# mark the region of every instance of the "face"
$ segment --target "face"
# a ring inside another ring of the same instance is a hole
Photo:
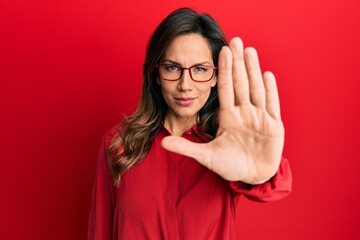
[[[168,106],[167,118],[173,120],[186,118],[195,121],[197,113],[205,104],[211,92],[211,87],[215,86],[217,81],[215,75],[209,82],[196,82],[191,79],[189,72],[189,70],[183,70],[183,73],[180,79],[176,81],[167,81],[159,77],[158,82],[161,86],[163,96]],[[176,65],[187,68],[197,65],[207,65],[214,66],[211,50],[207,40],[200,35],[196,34],[187,34],[175,38],[167,49],[161,64],[169,64]]]

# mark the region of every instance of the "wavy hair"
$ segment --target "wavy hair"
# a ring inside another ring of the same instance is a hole
[[[167,105],[163,97],[160,85],[155,82],[159,76],[156,66],[162,59],[167,48],[175,37],[193,33],[203,36],[208,41],[212,54],[213,62],[217,67],[219,53],[222,47],[228,44],[227,43],[224,33],[214,19],[209,14],[199,14],[188,8],[181,8],[176,10],[166,17],[155,30],[147,45],[145,61],[143,67],[143,82],[140,102],[135,113],[128,117],[126,117],[117,125],[117,132],[111,141],[108,149],[107,156],[109,166],[115,185],[119,186],[122,176],[125,172],[145,158],[150,149],[154,139],[163,123],[167,109]],[[200,131],[211,139],[215,137],[218,128],[217,117],[219,109],[218,92],[217,86],[211,88],[211,93],[206,103],[197,114],[197,124]]]

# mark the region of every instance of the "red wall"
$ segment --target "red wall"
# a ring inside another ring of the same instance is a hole
[[[254,203],[242,198],[237,214],[240,239],[360,239],[360,203],[359,175],[360,163],[360,126],[359,122],[360,106],[360,27],[359,0],[314,0],[310,1],[270,0],[237,1],[233,0],[163,1],[100,1],[1,0],[0,8],[0,239],[85,239],[97,154],[103,134],[119,120],[123,113],[131,113],[137,104],[141,85],[141,69],[146,43],[153,29],[169,12],[180,6],[188,6],[210,13],[217,19],[229,38],[236,35],[241,36],[247,46],[258,48],[263,70],[272,70],[277,76],[282,106],[282,114],[286,129],[286,140],[284,154],[291,162],[294,180],[292,196],[280,202],[266,204]]]

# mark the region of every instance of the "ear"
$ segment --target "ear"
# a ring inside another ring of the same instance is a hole
[[[214,78],[211,82],[211,87],[214,87],[217,83],[217,76],[214,76]]]
[[[156,77],[156,82],[159,86],[160,84],[161,86],[160,81],[159,77]]]

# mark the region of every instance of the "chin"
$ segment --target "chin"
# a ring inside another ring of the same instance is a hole
[[[188,112],[180,111],[182,112],[176,112],[175,115],[179,118],[196,118],[197,113],[196,111]]]
[[[179,118],[183,118],[184,119],[187,118],[185,119],[194,118],[196,117],[196,114],[179,114],[175,115]]]

